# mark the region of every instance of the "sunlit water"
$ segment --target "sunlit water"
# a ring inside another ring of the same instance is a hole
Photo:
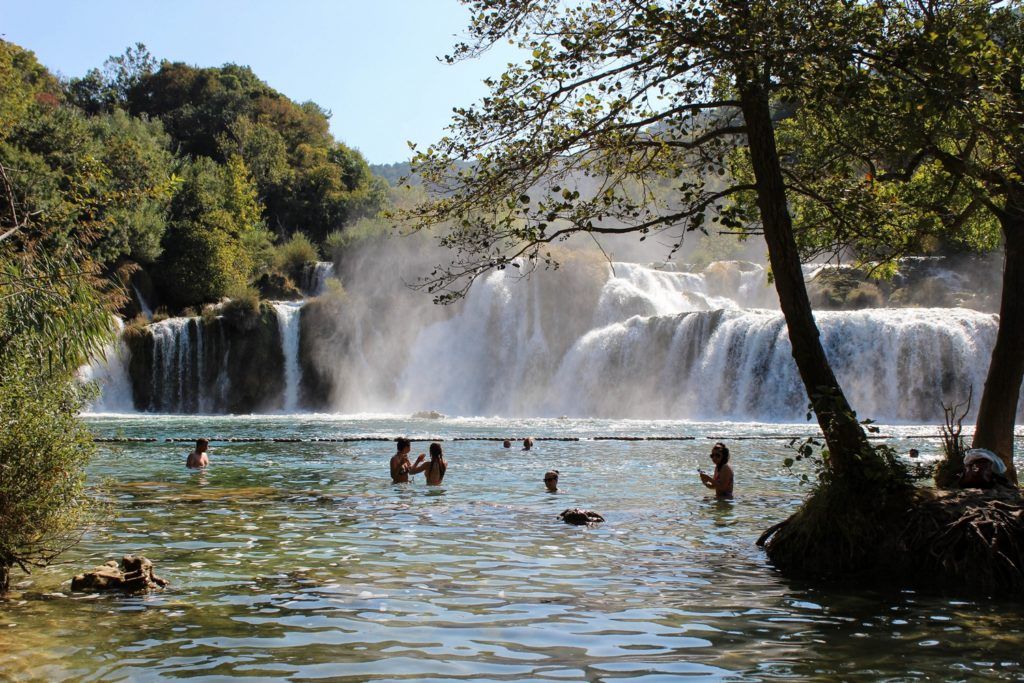
[[[12,602],[0,606],[0,678],[92,680],[253,677],[269,680],[623,680],[811,678],[873,680],[1023,678],[1021,605],[887,593],[817,589],[783,580],[753,544],[760,532],[795,509],[805,492],[781,463],[787,452],[784,438],[731,438],[738,493],[733,502],[716,502],[698,482],[697,467],[709,468],[710,437],[773,437],[809,432],[807,426],[586,420],[420,420],[337,416],[171,417],[144,415],[89,417],[100,436],[159,437],[159,442],[108,447],[90,468],[92,481],[106,480],[117,506],[113,521],[64,557],[64,564],[35,573]],[[172,437],[390,437],[400,434],[443,437],[449,468],[443,487],[392,486],[386,472],[393,445],[385,442],[213,443],[210,470],[198,473],[183,468],[187,445],[162,441]],[[71,574],[129,552],[146,554],[172,585],[148,597],[64,596]],[[925,459],[935,454],[938,441],[919,438],[933,427],[885,428],[900,452],[917,446]],[[579,436],[583,441],[542,441],[530,452],[488,441],[450,441],[453,437]],[[596,509],[608,520],[595,528],[570,527],[555,519],[558,512],[573,505]],[[613,435],[694,436],[695,440],[628,442],[590,439]],[[549,467],[561,470],[563,493],[545,494],[541,477]]]

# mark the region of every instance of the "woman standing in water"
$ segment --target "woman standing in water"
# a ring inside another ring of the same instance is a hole
[[[713,446],[710,458],[715,464],[714,476],[709,475],[702,470],[698,470],[702,483],[708,488],[715,490],[717,498],[732,498],[734,478],[732,469],[728,464],[730,455],[729,450],[723,443],[719,442]]]
[[[441,484],[447,468],[447,463],[444,457],[440,443],[434,442],[429,446],[430,461],[425,470],[425,476],[427,485],[436,486]]]

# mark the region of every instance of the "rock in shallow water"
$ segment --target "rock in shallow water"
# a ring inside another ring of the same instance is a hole
[[[606,521],[601,515],[591,510],[585,510],[578,508],[573,508],[563,511],[558,518],[569,524],[578,525],[588,525]]]
[[[156,588],[162,588],[167,585],[167,581],[155,575],[152,562],[143,556],[125,555],[122,559],[120,569],[116,561],[112,560],[89,571],[73,577],[70,590],[83,592],[117,590],[130,593],[143,592]]]

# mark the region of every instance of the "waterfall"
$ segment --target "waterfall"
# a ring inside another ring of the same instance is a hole
[[[300,319],[299,314],[302,304],[294,302],[275,302],[273,306],[277,314],[282,344],[282,350],[284,358],[284,369],[285,383],[283,401],[283,408],[285,412],[293,412],[297,409],[298,403],[299,384],[301,377],[301,373],[299,361],[299,349]]]
[[[328,279],[336,276],[333,262],[328,261],[326,262],[317,262],[310,267],[305,271],[304,280],[302,284],[303,290],[311,296],[319,296],[325,291]]]
[[[458,306],[426,315],[427,299],[398,301],[391,289],[354,285],[347,299],[316,309],[314,334],[300,340],[300,302],[274,303],[284,379],[266,382],[259,367],[247,368],[246,333],[191,318],[168,319],[148,326],[153,338],[149,409],[164,412],[218,412],[240,404],[297,411],[302,382],[323,394],[313,400],[340,412],[413,412],[432,409],[451,415],[559,416],[619,418],[729,420],[804,420],[807,399],[792,357],[787,331],[764,266],[743,262],[718,262],[699,268],[667,264],[607,263],[599,259],[579,259],[573,266],[524,278],[516,267],[481,276]],[[874,308],[850,311],[819,311],[816,315],[824,348],[853,406],[863,416],[885,421],[934,422],[941,418],[941,404],[964,399],[970,387],[980,396],[998,323],[998,316],[965,308]],[[125,405],[125,389],[114,380],[97,406]],[[321,290],[333,271],[330,263],[312,268],[310,285]],[[833,266],[805,265],[807,279]],[[315,381],[302,377],[303,361],[316,370]]]
[[[450,414],[557,415],[667,419],[803,420],[808,402],[792,357],[787,330],[762,266],[722,261],[695,273],[621,262],[611,265],[592,309],[576,294],[560,295],[557,288],[544,290],[559,315],[541,320],[540,275],[525,281],[508,271],[494,272],[474,286],[458,315],[422,330],[413,345],[396,402],[403,411],[430,409]],[[981,392],[998,321],[997,316],[962,308],[944,309],[906,308],[817,312],[824,348],[852,403],[863,416],[884,420],[933,421],[941,417],[941,403],[964,399],[972,385],[976,396]],[[582,320],[589,321],[567,349],[554,349],[545,340]],[[822,267],[806,266],[809,278]]]
[[[139,304],[142,315],[148,320],[152,320],[153,316],[153,312],[151,308],[147,303],[144,297],[136,285],[133,284],[132,287],[136,298]]]
[[[129,356],[127,347],[120,335],[125,325],[119,318],[115,318],[118,336],[117,340],[104,348],[102,357],[83,367],[78,372],[78,376],[81,381],[94,382],[98,385],[99,395],[87,408],[92,412],[130,412],[134,410],[131,382],[128,374],[127,365]]]
[[[198,360],[192,350],[190,331],[198,327],[194,318],[170,318],[150,325],[154,341],[153,350],[153,373],[152,384],[153,390],[150,410],[175,413],[194,412],[198,406],[203,387],[198,374]],[[190,404],[195,406],[189,411]],[[196,330],[200,335],[202,330]]]
[[[794,362],[783,317],[777,312],[724,310],[630,319],[589,332],[567,354],[551,384],[553,389],[543,411],[554,414],[676,419],[801,420],[808,402]],[[978,394],[984,382],[987,359],[995,337],[996,316],[962,309],[878,309],[853,312],[827,312],[816,315],[827,355],[850,401],[864,417],[906,421],[931,421],[941,414],[940,405],[953,399],[962,400],[971,385]]]

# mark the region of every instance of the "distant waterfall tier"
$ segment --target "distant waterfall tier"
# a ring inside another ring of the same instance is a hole
[[[573,415],[723,420],[800,420],[805,416],[808,400],[793,360],[787,330],[780,312],[720,310],[644,318],[636,317],[589,332],[567,354],[553,378],[543,412]],[[941,404],[965,399],[970,386],[976,395],[981,391],[996,330],[995,316],[959,309],[880,309],[867,311],[819,313],[817,317],[827,355],[851,403],[862,417],[906,421],[933,421],[941,417]]]
[[[335,266],[331,261],[324,262],[315,262],[307,265],[302,274],[300,285],[302,291],[311,296],[318,296],[326,290],[328,280],[335,277]]]

